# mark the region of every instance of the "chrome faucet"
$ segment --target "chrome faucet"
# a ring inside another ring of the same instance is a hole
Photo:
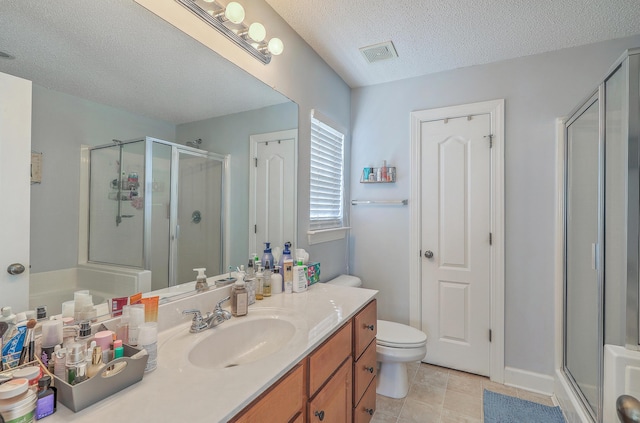
[[[184,314],[194,314],[190,330],[191,333],[198,333],[205,330],[219,325],[230,319],[232,315],[229,311],[222,309],[221,304],[231,299],[229,296],[219,301],[216,305],[213,312],[208,312],[204,317],[198,309],[189,309],[182,312]]]

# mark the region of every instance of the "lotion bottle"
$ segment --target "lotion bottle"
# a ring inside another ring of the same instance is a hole
[[[282,293],[283,289],[283,281],[282,276],[280,273],[280,268],[278,265],[274,270],[270,278],[271,284],[271,292],[269,292],[273,295]]]
[[[243,279],[238,278],[234,284],[232,288],[231,299],[231,312],[234,317],[245,316],[248,312],[248,293],[245,287],[245,283]]]

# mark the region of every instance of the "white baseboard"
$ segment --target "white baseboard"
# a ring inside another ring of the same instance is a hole
[[[554,391],[556,400],[562,411],[567,423],[591,423],[592,421],[588,416],[578,399],[574,395],[565,377],[558,368],[556,371],[555,383],[555,387]]]
[[[554,377],[529,371],[509,367],[505,367],[504,380],[505,385],[511,386],[546,395],[553,395],[554,389]]]

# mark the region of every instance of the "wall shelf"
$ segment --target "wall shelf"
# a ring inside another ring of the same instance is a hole
[[[365,167],[361,174],[360,183],[367,183],[371,184],[376,183],[396,183],[396,167],[390,167],[384,166],[382,167]]]

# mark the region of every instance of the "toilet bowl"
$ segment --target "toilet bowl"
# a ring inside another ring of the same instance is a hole
[[[407,395],[409,388],[409,383],[407,369],[407,363],[421,360],[425,357],[427,337],[423,332],[407,325],[383,320],[377,320],[377,342],[376,349],[379,372],[376,392],[381,395],[393,398],[403,398]],[[359,287],[363,284],[359,277],[347,275],[341,275],[336,278],[327,282],[331,284],[353,287]]]

